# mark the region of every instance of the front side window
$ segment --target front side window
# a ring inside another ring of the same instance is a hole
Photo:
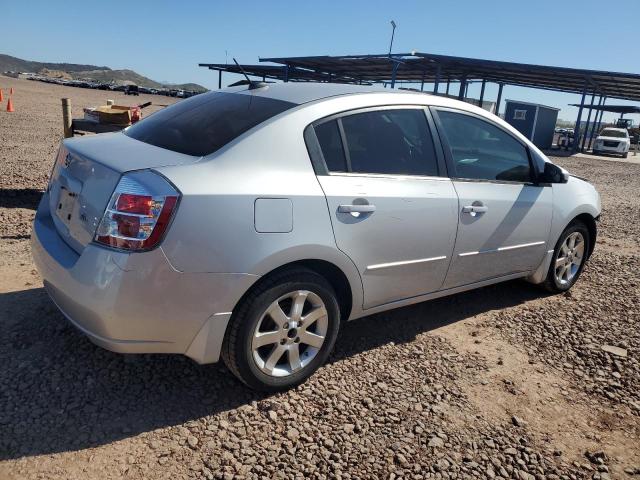
[[[458,178],[470,179],[527,182],[531,182],[531,169],[526,148],[512,136],[499,128],[481,119],[468,115],[447,111],[439,111],[438,115],[448,143],[453,161],[454,171],[453,175]]]
[[[357,173],[433,176],[438,175],[437,163],[434,145],[424,111],[420,109],[399,109],[374,111],[353,114],[315,126],[317,136],[329,171],[344,171],[343,157],[346,162],[346,171]],[[338,144],[340,124],[344,133],[345,146]]]

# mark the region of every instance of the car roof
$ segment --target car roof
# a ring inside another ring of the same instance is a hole
[[[230,87],[217,91],[222,92],[258,96],[291,103],[298,105],[332,100],[340,97],[366,95],[367,96],[376,96],[375,103],[390,101],[389,104],[404,103],[414,103],[418,105],[432,105],[438,107],[452,108],[481,116],[499,124],[539,153],[543,155],[533,144],[516,129],[502,119],[479,107],[447,96],[412,90],[384,88],[379,86],[364,86],[348,84],[308,82],[281,82],[279,83],[270,83],[263,87],[250,89],[246,84],[235,87]],[[216,94],[214,89],[210,94]],[[366,101],[358,103],[363,105]]]
[[[346,95],[373,93],[405,94],[410,93],[422,93],[403,90],[394,90],[377,86],[364,86],[348,84],[305,82],[289,82],[285,83],[268,83],[265,87],[250,89],[246,85],[235,87],[227,88],[221,91],[233,93],[247,94],[289,102],[296,104],[303,104],[331,97]]]

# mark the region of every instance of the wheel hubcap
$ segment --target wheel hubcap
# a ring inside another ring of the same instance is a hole
[[[254,331],[252,339],[252,356],[257,367],[263,372],[271,376],[281,377],[290,375],[302,369],[312,361],[321,349],[327,333],[328,325],[328,319],[326,307],[319,296],[311,291],[303,290],[298,290],[284,295],[272,303],[262,315]]]
[[[585,249],[585,244],[583,235],[579,232],[572,232],[565,240],[562,245],[555,261],[555,277],[558,284],[565,285],[571,282],[576,275],[583,261]]]

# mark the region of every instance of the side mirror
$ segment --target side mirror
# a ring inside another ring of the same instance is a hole
[[[539,179],[540,183],[567,183],[569,179],[569,173],[565,170],[558,166],[554,164],[549,162],[545,162],[544,171],[540,173]]]

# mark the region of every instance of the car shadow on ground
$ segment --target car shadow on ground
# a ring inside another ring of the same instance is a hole
[[[36,210],[43,194],[43,190],[33,189],[0,189],[0,208],[20,208]]]
[[[159,428],[177,425],[267,398],[267,395],[251,391],[233,377],[222,364],[200,366],[180,355],[127,355],[115,354],[96,347],[70,325],[56,309],[42,288],[0,294],[0,460],[83,449],[98,446]],[[523,282],[515,281],[386,312],[344,324],[330,363],[390,343],[411,342],[418,335],[477,314],[516,305],[544,295],[540,290]]]

